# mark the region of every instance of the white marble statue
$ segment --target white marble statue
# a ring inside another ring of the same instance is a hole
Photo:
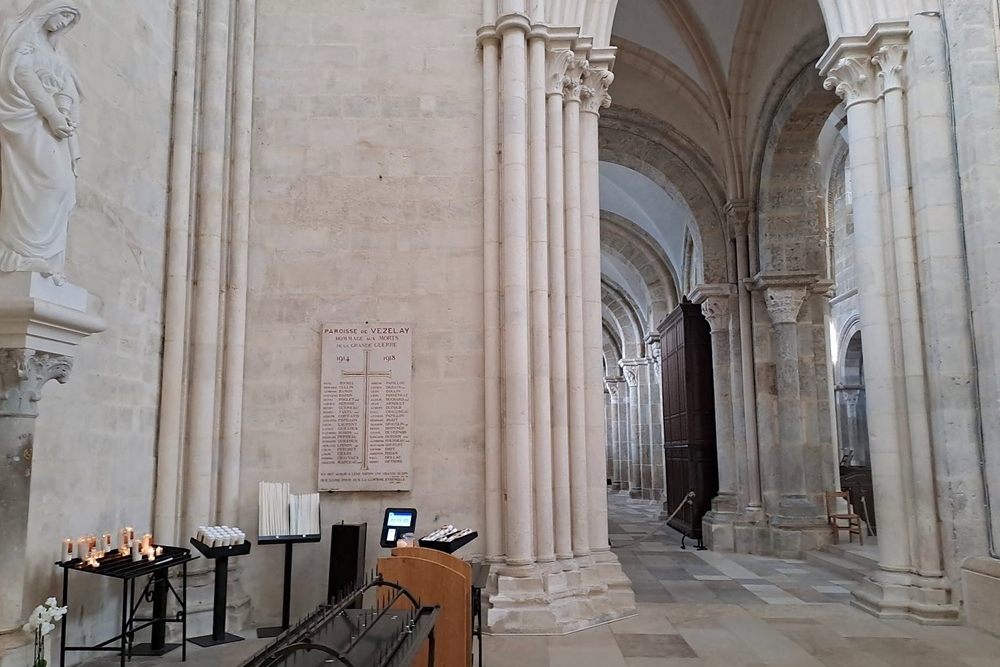
[[[76,124],[81,94],[77,76],[59,47],[60,38],[78,23],[81,16],[75,0],[34,0],[24,13],[0,23],[0,146],[0,271],[38,271],[62,285],[69,216],[76,203],[76,163],[80,156],[76,133]]]

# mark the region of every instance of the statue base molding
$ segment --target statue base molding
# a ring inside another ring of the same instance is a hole
[[[68,283],[56,285],[52,278],[35,272],[0,273],[0,348],[27,349],[61,355],[73,356],[76,347],[86,336],[103,331],[109,326],[98,313],[96,300],[84,288]]]

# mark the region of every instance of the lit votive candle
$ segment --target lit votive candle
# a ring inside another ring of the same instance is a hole
[[[112,549],[112,538],[110,533],[103,533],[101,541],[100,550],[106,553],[110,552]]]
[[[81,560],[86,560],[89,555],[90,549],[90,542],[88,537],[80,537],[77,542],[77,557]]]
[[[64,563],[74,559],[76,551],[75,546],[72,539],[67,538],[62,541],[60,561]]]
[[[155,549],[155,555],[157,556],[161,556],[163,552],[163,548],[161,546],[157,546]]]
[[[142,559],[141,542],[138,540],[133,540],[131,550],[131,557],[133,562],[137,562]]]
[[[143,551],[147,550],[151,546],[152,538],[151,534],[147,533],[142,536],[141,546]]]

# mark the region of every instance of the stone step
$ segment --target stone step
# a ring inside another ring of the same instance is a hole
[[[805,561],[840,575],[845,579],[861,581],[869,577],[874,570],[874,566],[870,567],[860,564],[836,554],[825,551],[810,551],[805,553]]]
[[[853,548],[848,544],[839,543],[841,544],[829,544],[824,546],[822,550],[866,568],[872,571],[877,568],[877,549],[872,549],[870,553]]]

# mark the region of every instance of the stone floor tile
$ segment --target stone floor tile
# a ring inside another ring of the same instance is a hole
[[[676,658],[693,658],[698,657],[680,634],[633,634],[615,634],[615,640],[623,656],[627,658],[636,657],[659,658],[671,657]]]
[[[605,667],[626,667],[625,660],[621,653],[613,642],[611,646],[594,647],[549,646],[549,667],[579,667],[591,665]],[[487,667],[493,667],[489,658],[485,660]]]
[[[676,629],[667,617],[662,604],[638,603],[637,608],[638,613],[630,618],[615,622],[609,625],[612,632],[618,634],[636,633],[641,634],[676,634]]]
[[[762,660],[776,667],[824,667],[822,663],[801,646],[783,634],[777,628],[760,618],[736,619],[721,619],[720,624],[742,642]]]

